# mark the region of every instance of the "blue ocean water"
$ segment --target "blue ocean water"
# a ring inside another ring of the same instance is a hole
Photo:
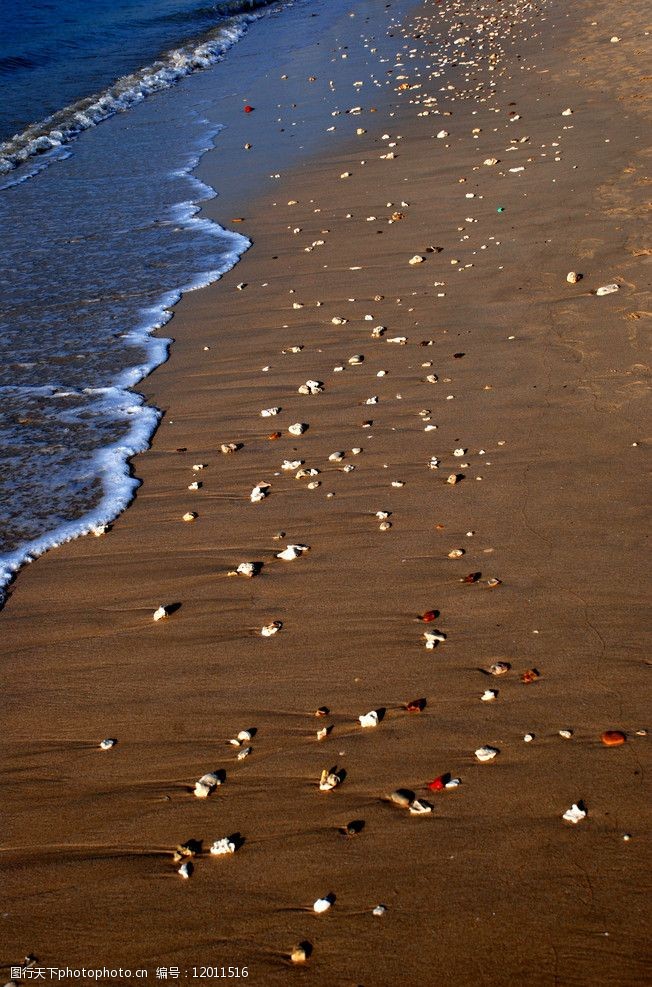
[[[208,96],[176,82],[219,61],[267,6],[254,0],[113,0],[109,3],[80,0],[2,0],[0,58],[0,216],[3,238],[0,274],[0,595],[21,564],[53,546],[113,520],[128,503],[138,483],[129,470],[128,458],[146,448],[160,415],[132,388],[166,357],[168,341],[150,335],[171,317],[170,308],[183,292],[210,283],[235,264],[250,241],[197,215],[202,202],[216,193],[192,176],[199,158],[219,137],[220,125]]]

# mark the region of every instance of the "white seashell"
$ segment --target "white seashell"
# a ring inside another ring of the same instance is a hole
[[[185,522],[191,522],[195,520],[199,515],[195,512],[186,512],[183,516],[182,520]]]
[[[235,738],[230,738],[228,742],[231,746],[238,747],[242,746],[241,745],[241,741],[239,739]]]
[[[193,471],[198,471],[202,470],[206,468],[206,464],[194,464],[192,467]]]
[[[450,474],[448,477],[446,482],[451,485],[454,485],[458,483],[460,478],[457,474]]]
[[[585,819],[587,815],[587,811],[579,807],[575,802],[562,816],[563,819],[571,823],[576,824]]]
[[[238,752],[237,757],[237,761],[243,760],[250,755],[253,751],[253,747],[246,747]]]
[[[387,338],[386,342],[399,345],[405,345],[407,341],[407,336],[397,336],[393,337]]]
[[[452,789],[461,786],[461,778],[452,778],[447,782],[445,784],[445,789]]]
[[[387,907],[381,904],[379,904],[373,908],[372,913],[374,916],[381,917],[387,911]]]
[[[431,374],[426,376],[426,381],[430,383],[437,383],[439,379],[437,375],[435,374]]]
[[[564,110],[561,115],[564,116],[568,116],[572,115],[573,111],[570,107]]]
[[[245,576],[249,578],[253,578],[256,574],[258,566],[254,563],[248,562],[243,562],[238,565],[236,571],[239,574]]]
[[[434,455],[427,464],[430,469],[434,470],[439,468],[440,460]]]
[[[342,317],[336,316],[331,319],[331,323],[334,325],[341,325],[346,324],[348,320]]]
[[[335,771],[329,771],[325,768],[321,774],[319,785],[319,789],[322,791],[328,791],[332,790],[341,784],[342,778],[340,774]]]
[[[415,799],[409,806],[409,810],[410,814],[418,815],[423,814],[428,814],[432,813],[433,807],[428,801]]]
[[[379,530],[382,531],[386,531],[392,528],[392,523],[388,521],[383,521],[379,526]]]
[[[340,178],[343,179],[350,177],[351,177],[351,173],[349,172],[343,172],[342,174],[341,172]]]
[[[199,481],[194,481],[188,485],[188,489],[193,491],[198,490],[200,489],[202,485]]]
[[[169,608],[161,604],[153,614],[153,620],[156,621],[167,618],[169,615]]]
[[[331,731],[331,727],[324,727],[317,731],[316,735],[318,742],[324,739],[328,736]]]
[[[253,488],[250,495],[250,501],[253,503],[261,502],[267,496],[270,485],[266,483],[262,483]]]
[[[391,512],[385,511],[377,511],[375,517],[380,520],[385,520],[391,516]]]
[[[309,395],[314,395],[323,392],[324,388],[323,383],[315,380],[309,380],[298,388],[298,393]]]
[[[302,468],[295,474],[295,479],[300,479],[313,476],[319,475],[320,471],[315,468]]]
[[[214,841],[210,848],[211,855],[219,855],[234,854],[236,851],[236,845],[226,837]]]
[[[98,525],[93,528],[93,533],[96,537],[100,537],[105,534],[110,530],[110,525],[106,524],[101,524],[103,525]]]
[[[273,407],[261,410],[260,415],[262,417],[273,417],[279,414],[282,408],[279,407]]]
[[[237,738],[239,742],[243,742],[250,741],[253,737],[252,731],[248,730],[242,730],[237,734]]]
[[[309,956],[308,950],[302,945],[297,945],[293,950],[290,956],[291,961],[296,964],[301,964],[306,962]]]
[[[264,626],[261,630],[261,635],[265,637],[270,637],[276,634],[281,629],[283,625],[281,621],[274,621],[269,624]]]
[[[237,443],[226,443],[221,445],[220,448],[222,454],[231,454],[237,452],[241,446]]]
[[[307,486],[307,488],[311,490],[316,489],[321,486],[321,482],[319,481],[311,481]]]
[[[465,454],[467,450],[463,448],[459,447],[461,448],[456,448],[453,452],[454,456],[459,458],[465,455]]]
[[[480,698],[484,702],[490,702],[496,700],[498,694],[498,690],[491,690],[489,689],[484,692]]]
[[[498,159],[494,158],[488,158],[484,160],[483,164],[486,166],[495,166],[498,162],[499,164]]]
[[[342,451],[338,451],[333,453],[329,455],[328,459],[332,462],[341,462],[346,454]]]
[[[354,447],[350,450],[352,455],[356,456],[361,454],[363,450],[362,449],[361,447]]]
[[[572,271],[567,273],[566,279],[568,283],[572,284],[576,284],[581,279],[581,275],[576,272]]]
[[[426,258],[419,255],[415,255],[409,260],[409,264],[413,266],[423,263]]]
[[[372,405],[377,404],[379,400],[378,396],[373,396],[367,399],[366,398],[365,404],[368,405]]]
[[[448,558],[452,559],[456,559],[461,557],[465,554],[464,550],[460,549],[452,549],[448,554]]]
[[[213,792],[215,788],[221,785],[221,778],[214,772],[210,772],[205,774],[195,783],[194,794],[197,798],[206,798]]]
[[[294,560],[306,552],[310,550],[310,547],[305,545],[300,545],[290,544],[281,552],[275,556],[286,561]]]
[[[101,741],[99,745],[100,749],[105,750],[109,750],[117,744],[117,740],[114,738],[106,738]]]
[[[404,481],[400,481],[394,480],[396,481],[391,481],[391,486],[396,488],[400,488],[404,486],[405,482]]]
[[[569,729],[563,729],[559,731],[559,735],[564,739],[571,739],[573,735],[573,731]]]
[[[313,909],[315,913],[320,914],[325,912],[331,908],[332,902],[329,898],[320,898],[313,903]]]
[[[288,432],[293,435],[298,436],[304,433],[308,426],[302,423],[296,423],[288,427]]]
[[[381,338],[386,331],[386,327],[382,326],[377,326],[373,329],[371,334],[373,338]]]
[[[345,473],[349,473],[354,471],[356,469],[355,465],[349,464],[341,468],[341,471]]]
[[[281,469],[285,471],[295,471],[303,464],[304,460],[295,460],[291,461],[286,459],[281,465]]]
[[[438,630],[430,630],[424,632],[423,635],[426,641],[426,648],[429,650],[433,650],[437,645],[439,643],[446,641],[446,635]]]
[[[193,870],[193,864],[188,861],[182,864],[179,868],[177,872],[182,878],[187,879],[191,877]]]
[[[479,748],[475,751],[475,755],[478,760],[482,762],[486,762],[494,759],[498,755],[499,751],[491,746],[486,745]]]
[[[349,365],[358,365],[364,363],[364,357],[361,355],[355,355],[350,357],[348,361]]]
[[[449,132],[445,130],[441,130],[436,135],[438,139],[443,139],[449,136]]]
[[[526,733],[523,738],[524,742],[529,743],[533,741],[534,739],[534,735],[530,733]]]
[[[619,286],[620,285],[613,283],[599,287],[596,291],[596,295],[601,296],[607,295],[619,291]]]
[[[361,715],[358,717],[361,727],[366,728],[378,726],[379,718],[378,714],[374,709],[366,714]]]

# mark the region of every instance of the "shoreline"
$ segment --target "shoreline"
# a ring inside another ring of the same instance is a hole
[[[427,2],[395,46],[418,57],[373,67],[359,35],[379,30],[392,11],[335,25],[316,71],[317,43],[281,59],[273,75],[289,74],[287,97],[273,116],[278,81],[258,90],[250,120],[237,115],[195,174],[220,178],[220,195],[201,210],[211,220],[227,209],[254,243],[242,262],[207,289],[186,295],[174,311],[172,354],[142,389],[165,413],[150,450],[134,463],[143,486],[106,538],[71,542],[21,571],[3,612],[8,887],[5,928],[13,962],[32,951],[44,965],[189,966],[216,962],[250,966],[252,983],[285,983],[293,973],[288,953],[303,939],[315,948],[302,976],[314,983],[385,985],[409,974],[430,983],[642,985],[645,981],[642,767],[645,748],[643,586],[631,577],[646,503],[636,475],[643,446],[643,361],[638,329],[646,321],[643,147],[632,69],[645,7],[633,0],[613,30],[606,3],[584,2],[581,25],[547,2],[542,39],[521,40],[541,26],[531,6],[506,2],[511,32],[486,44],[484,55],[504,47],[492,76],[481,65],[453,67],[444,82],[427,80],[428,42],[449,13]],[[185,839],[211,841],[239,831],[246,841],[232,859],[197,858],[191,881],[180,879],[170,853]],[[273,164],[292,155],[271,141],[275,126],[302,134],[338,125],[337,149],[301,154],[287,173]],[[245,140],[283,177],[249,201]],[[434,803],[433,818],[414,819],[384,800],[401,786]],[[420,89],[392,91],[391,108],[370,79],[389,69]],[[224,767],[227,782],[206,801],[192,798],[195,778]],[[428,652],[417,616],[433,607],[446,640]],[[337,764],[348,772],[337,792],[317,792],[320,769]],[[279,467],[285,458],[319,469],[314,490]],[[329,75],[344,106],[363,105],[361,116],[329,116]],[[241,763],[227,738],[251,726],[253,754]],[[470,100],[466,72],[498,91],[488,104]],[[426,782],[446,771],[463,780],[458,791],[429,793]],[[287,542],[311,546],[305,557],[286,563],[275,557]],[[443,115],[418,117],[423,90],[437,95]],[[227,574],[245,559],[264,564],[252,581]],[[598,738],[608,728],[626,731],[623,748],[605,749]],[[331,892],[338,898],[327,916],[312,915],[312,901]],[[580,799],[588,819],[571,827],[560,816]],[[485,743],[501,750],[494,764],[479,764],[472,752]],[[296,390],[308,378],[324,382],[324,393],[306,398]],[[249,504],[249,490],[263,480],[272,486],[263,503]],[[377,728],[360,729],[358,715],[385,708]],[[179,611],[157,624],[151,620],[157,605],[181,603]],[[479,5],[466,0],[454,18],[473,25]],[[478,673],[500,659],[512,666],[499,680]],[[300,101],[313,72],[324,96]],[[354,839],[338,829],[356,818],[366,825]],[[281,620],[280,634],[261,640],[260,627]],[[621,290],[603,299],[590,292],[613,281]],[[405,702],[425,697],[423,712],[408,715]],[[235,455],[220,456],[222,442],[244,443]],[[286,431],[297,420],[311,425],[299,438]],[[96,750],[103,736],[118,738],[114,751]],[[542,678],[525,686],[519,676],[534,667]],[[378,510],[389,512],[390,529],[379,531]],[[317,722],[313,710],[326,704],[332,715]],[[332,736],[316,741],[321,723],[333,726]],[[279,405],[280,415],[262,419],[259,410]],[[584,274],[576,286],[565,283],[570,269]],[[498,700],[482,704],[481,693],[496,688]],[[221,166],[242,157],[242,172]]]

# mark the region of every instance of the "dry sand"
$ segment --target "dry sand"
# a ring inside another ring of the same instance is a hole
[[[404,979],[430,985],[642,985],[649,982],[646,951],[644,755],[647,747],[644,642],[643,480],[645,371],[642,336],[650,318],[645,91],[649,49],[642,1],[578,3],[462,0],[454,5],[426,2],[393,27],[397,6],[351,4],[357,16],[329,22],[244,88],[220,97],[228,128],[200,171],[221,192],[206,213],[250,236],[255,244],[237,267],[211,288],[186,296],[175,312],[171,359],[147,381],[147,394],[166,413],[151,450],[133,463],[143,484],[133,505],[103,538],[82,538],[26,568],[15,583],[1,621],[5,813],[2,963],[8,968],[33,953],[39,966],[148,968],[178,967],[186,983],[196,966],[247,967],[251,984],[390,985]],[[252,28],[237,57],[250,61],[291,18],[309,20],[301,7]],[[190,839],[203,842],[189,881],[178,875],[173,848]],[[421,818],[385,800],[398,787],[434,806]],[[196,779],[219,768],[227,778],[206,800],[192,797]],[[238,832],[245,841],[233,855],[209,856],[212,841]],[[336,766],[347,774],[334,791],[319,792],[320,773]],[[314,949],[305,966],[291,964],[290,951],[305,939]],[[437,77],[439,34],[449,39],[451,64]],[[462,781],[458,788],[430,791],[427,784],[446,772]],[[608,749],[599,739],[603,730],[624,730],[626,744]],[[247,759],[228,739],[255,727]],[[255,578],[227,575],[242,562],[263,563]],[[275,558],[290,543],[311,547],[292,562]],[[589,813],[575,825],[561,817],[576,802]],[[434,627],[447,637],[430,651],[422,634]],[[364,729],[358,716],[385,709],[379,725]],[[481,672],[499,660],[511,666],[500,678]],[[473,752],[485,744],[500,752],[485,764]],[[323,382],[323,394],[299,394],[307,380]],[[335,895],[325,915],[313,913],[313,901]],[[269,482],[268,497],[251,504],[250,491]],[[168,618],[153,622],[156,607],[178,605]],[[339,832],[354,819],[365,823],[356,836]],[[267,639],[259,631],[273,620],[283,627]],[[301,437],[287,433],[295,421],[311,426]],[[404,704],[422,697],[426,708],[410,714]],[[298,468],[317,468],[318,476],[295,479]],[[613,282],[620,290],[600,297],[595,289]],[[244,446],[229,456],[219,452],[227,441]],[[144,983],[120,975],[104,983]]]

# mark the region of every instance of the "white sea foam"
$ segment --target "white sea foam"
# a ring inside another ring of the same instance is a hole
[[[30,125],[23,131],[0,145],[0,174],[10,172],[33,156],[46,153],[72,140],[81,133],[119,112],[124,111],[140,103],[150,95],[170,87],[189,74],[213,65],[244,33],[248,23],[260,16],[254,9],[268,6],[274,0],[234,0],[221,8],[233,16],[211,31],[200,41],[193,41],[169,51],[153,63],[119,79],[104,91],[87,96],[43,119]]]

